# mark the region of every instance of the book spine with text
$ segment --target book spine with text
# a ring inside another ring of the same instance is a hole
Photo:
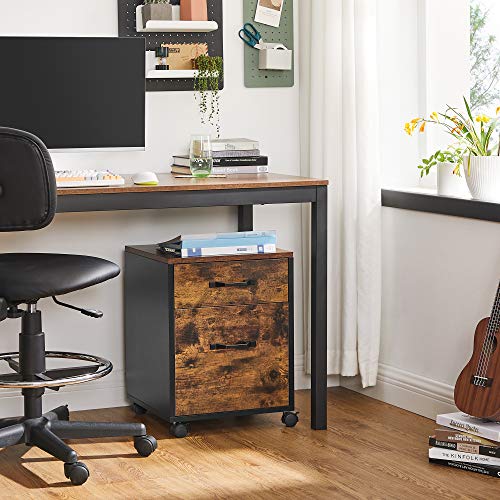
[[[439,440],[433,437],[429,437],[429,446],[435,447],[466,453],[489,456],[492,457],[500,458],[500,447],[494,447],[481,445],[477,444],[467,443],[459,443],[444,441]]]
[[[452,430],[454,429],[438,428],[440,429],[435,429],[433,437],[437,440],[441,441],[445,441],[454,443],[458,443],[481,444],[487,446],[491,446],[495,447],[499,446],[499,444],[481,437],[470,434],[463,432]]]
[[[213,158],[226,158],[231,157],[229,158],[240,157],[258,157],[262,155],[259,149],[252,150],[234,150],[216,151],[212,151]]]
[[[227,158],[213,158],[213,167],[243,167],[266,166],[268,165],[268,156],[259,156],[257,157],[249,157]],[[187,156],[178,156],[173,158],[174,165],[186,167],[190,167],[190,158]]]
[[[212,174],[224,174],[228,175],[235,174],[250,174],[269,173],[269,166],[251,166],[229,167],[220,167],[215,165],[212,169]]]
[[[478,473],[498,478],[500,478],[500,467],[493,467],[481,465],[466,463],[458,462],[447,460],[429,458],[429,462],[432,463],[472,472]]]
[[[500,441],[500,424],[496,424],[489,422],[483,424],[480,419],[473,419],[465,415],[457,414],[444,414],[437,416],[436,422],[440,425],[463,431],[472,434],[497,442]]]
[[[457,451],[434,447],[429,450],[429,458],[431,458],[461,462],[500,467],[500,459],[495,457]]]
[[[199,248],[183,248],[181,255],[183,257],[204,257],[224,255],[236,255],[257,254],[276,253],[276,245],[266,244],[268,245],[252,245],[237,247],[221,247]]]
[[[212,141],[212,151],[232,151],[236,150],[240,151],[253,150],[259,149],[260,145],[258,141],[252,141],[249,140],[245,141],[229,141],[225,142],[221,141],[220,142],[216,141]]]

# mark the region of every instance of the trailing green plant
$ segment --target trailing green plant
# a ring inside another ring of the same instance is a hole
[[[429,175],[431,169],[439,163],[447,162],[456,165],[452,173],[458,176],[461,176],[460,172],[460,168],[463,163],[463,157],[465,149],[458,145],[451,145],[445,150],[439,150],[429,157],[422,160],[422,164],[417,167],[420,169],[420,175],[421,179],[425,175]]]
[[[203,54],[194,59],[194,65],[197,71],[194,81],[195,96],[198,100],[202,125],[207,123],[216,127],[217,137],[220,137],[220,96],[219,89],[220,83],[223,78],[223,58],[219,56],[213,57]]]

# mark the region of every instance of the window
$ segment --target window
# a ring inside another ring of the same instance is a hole
[[[471,34],[470,39],[471,45],[470,49],[471,55],[471,103],[476,112],[488,113],[497,108],[500,102],[500,40],[498,36],[500,32],[500,2],[496,0],[471,0],[470,13]]]
[[[430,175],[420,178],[418,165],[436,151],[450,145],[450,135],[428,125],[424,134],[416,133],[409,137],[402,132],[404,123],[415,117],[427,116],[434,111],[444,111],[446,105],[464,109],[462,96],[468,97],[472,104],[472,114],[493,116],[500,105],[500,0],[380,0],[378,4],[379,14],[380,93],[383,190],[383,202],[385,206],[468,217],[500,222],[500,205],[492,207],[463,200],[444,200],[419,194],[437,194],[437,168],[432,168]],[[464,176],[455,183],[454,192],[459,197],[469,195]]]

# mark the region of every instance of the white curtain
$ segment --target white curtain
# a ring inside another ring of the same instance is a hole
[[[363,387],[376,385],[379,353],[381,313],[381,193],[377,58],[377,0],[299,0],[300,27],[302,175],[330,179],[329,197],[328,340],[328,373],[349,376],[361,375]],[[304,252],[306,256],[309,231],[308,218],[304,216]],[[308,266],[304,271],[305,283],[309,279]]]

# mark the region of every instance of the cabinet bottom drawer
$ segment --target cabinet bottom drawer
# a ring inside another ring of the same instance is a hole
[[[258,305],[242,306],[212,307],[192,309],[179,309],[175,311],[175,403],[176,415],[182,416],[261,409],[288,406],[290,398],[289,325],[289,308],[287,303],[267,303]]]

